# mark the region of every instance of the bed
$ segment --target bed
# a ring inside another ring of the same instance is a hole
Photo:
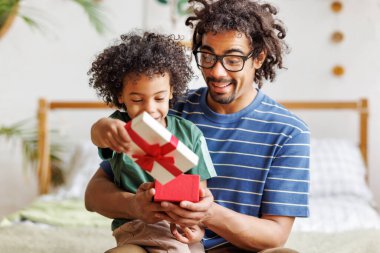
[[[335,113],[348,112],[355,114],[357,137],[355,141],[343,138],[311,138],[311,178],[310,205],[311,217],[306,219],[302,218],[296,219],[293,230],[286,245],[301,252],[380,252],[380,217],[368,186],[369,172],[367,168],[368,159],[367,154],[368,101],[364,98],[357,101],[325,102],[283,102],[282,104],[296,113],[306,111],[331,112]],[[94,213],[87,212],[83,205],[83,192],[88,180],[98,167],[99,161],[95,147],[88,140],[75,143],[69,163],[71,168],[66,186],[52,192],[49,153],[49,131],[53,115],[63,111],[68,115],[79,110],[87,115],[89,111],[106,110],[100,115],[107,115],[111,109],[101,102],[71,101],[48,101],[40,98],[38,112],[39,151],[38,174],[39,188],[41,195],[32,205],[9,216],[2,220],[0,226],[0,252],[102,252],[114,246],[110,228],[110,220]]]

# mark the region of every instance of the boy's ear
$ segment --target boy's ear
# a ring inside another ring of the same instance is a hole
[[[170,94],[169,99],[173,99],[173,88],[171,85],[170,90]]]
[[[266,54],[267,55],[265,51],[263,49],[263,52],[262,50],[256,58],[254,58],[254,68],[257,69],[261,68],[261,67],[263,63],[266,58]]]
[[[118,97],[118,102],[121,104],[125,103],[123,101],[123,99],[122,94],[119,94]]]

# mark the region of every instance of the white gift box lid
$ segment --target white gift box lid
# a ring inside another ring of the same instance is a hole
[[[130,122],[132,130],[145,140],[150,145],[157,144],[161,146],[169,143],[173,135],[166,128],[147,113],[145,111]],[[179,140],[176,149],[163,156],[166,157],[174,157],[174,164],[180,171],[185,172],[198,164],[198,156]],[[148,173],[162,184],[165,184],[176,177],[154,160],[153,168],[150,172],[146,171]],[[137,144],[132,141],[130,152],[127,155],[132,159],[136,161],[137,159],[132,156],[135,155],[144,155],[145,153]]]

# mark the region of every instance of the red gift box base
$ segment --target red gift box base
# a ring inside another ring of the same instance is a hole
[[[200,175],[182,174],[164,185],[163,185],[156,180],[155,183],[155,188],[156,192],[154,197],[154,201],[157,202],[163,201],[178,202],[185,200],[193,202],[199,202],[199,191]]]

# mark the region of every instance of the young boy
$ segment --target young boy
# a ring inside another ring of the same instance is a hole
[[[100,155],[105,159],[109,159],[114,176],[115,183],[127,192],[132,204],[128,205],[129,219],[114,219],[112,226],[114,236],[119,247],[129,243],[141,246],[149,252],[205,252],[200,242],[204,234],[204,229],[198,226],[188,227],[181,227],[182,233],[178,232],[175,225],[145,215],[143,210],[138,209],[138,195],[140,187],[152,187],[143,183],[155,181],[151,176],[139,168],[137,164],[126,155],[129,150],[129,139],[124,124],[145,111],[164,126],[175,136],[199,156],[199,164],[186,173],[193,174],[199,174],[201,178],[201,187],[206,187],[206,180],[216,175],[207,149],[206,142],[200,130],[191,122],[176,116],[167,116],[171,104],[187,90],[187,84],[193,76],[184,48],[173,36],[166,36],[147,32],[142,35],[132,33],[121,36],[121,42],[104,50],[96,59],[88,73],[90,77],[90,85],[105,102],[123,110],[114,112],[109,118],[104,118],[97,122],[102,126],[100,131],[92,131],[91,136],[93,143],[99,147]],[[159,203],[152,203],[152,208],[159,208]],[[152,195],[155,189],[151,189]]]

